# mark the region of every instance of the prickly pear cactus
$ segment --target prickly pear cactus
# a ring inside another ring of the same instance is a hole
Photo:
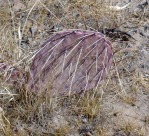
[[[25,79],[24,74],[22,70],[7,64],[3,62],[0,62],[0,80],[2,80],[8,84],[8,85],[13,86],[20,88],[24,83],[25,85]]]
[[[113,54],[111,44],[108,40],[105,39],[104,35],[98,32],[89,31],[75,30],[69,30],[56,33],[43,44],[41,48],[35,56],[31,65],[30,72],[30,77],[28,89],[38,91],[51,90],[52,94],[71,94],[78,93],[98,87],[98,86],[107,73],[112,63],[112,56]]]

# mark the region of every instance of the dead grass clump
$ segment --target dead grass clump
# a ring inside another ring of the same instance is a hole
[[[2,108],[0,106],[0,135],[4,135],[8,136],[12,134],[12,130],[11,125],[9,121],[5,116],[5,114]]]
[[[76,114],[80,115],[80,114],[86,117],[91,120],[95,118],[99,115],[100,109],[100,97],[96,96],[94,96],[89,92],[85,94],[85,96],[79,98],[78,103],[77,101],[76,106],[74,106],[73,110],[74,110]]]
[[[123,133],[127,135],[132,135],[141,136],[139,135],[144,136],[146,135],[142,128],[135,126],[137,125],[132,122],[126,122],[125,124],[121,125],[121,128],[120,128],[118,133],[120,134]]]
[[[48,125],[51,117],[57,109],[58,107],[55,106],[58,104],[54,103],[53,104],[54,100],[51,100],[50,96],[48,93],[47,95],[43,94],[39,94],[38,96],[33,94],[29,94],[25,93],[25,90],[21,90],[19,93],[19,95],[14,97],[15,98],[8,103],[9,102],[7,102],[5,107],[3,107],[6,112],[6,115],[9,119],[11,123],[11,127],[13,128],[13,132],[14,134],[19,133],[24,131],[24,133],[31,133],[35,134],[42,135],[42,133],[50,133],[51,129],[47,128],[50,126]],[[41,129],[42,128],[44,128],[44,130]],[[39,131],[40,129],[42,130],[40,131]],[[7,108],[8,107],[10,108]]]
[[[61,127],[56,129],[55,127],[53,134],[55,136],[67,136],[65,135],[69,134],[69,126],[67,125],[63,126],[61,126]]]
[[[131,96],[125,96],[122,98],[124,103],[126,103],[133,106],[135,105],[136,99],[135,97],[130,95]]]
[[[66,16],[62,20],[60,23],[61,26],[61,23],[64,27],[65,28],[75,28],[88,29],[97,30],[101,30],[104,28],[116,28],[118,25],[119,27],[124,20],[124,18],[121,18],[120,13],[121,12],[113,10],[107,7],[110,6],[110,1],[105,1],[101,0],[97,2],[98,1],[91,1],[87,0],[85,3],[83,0],[81,0],[77,2],[72,1],[67,3],[67,5],[64,5],[65,9],[67,12]],[[112,15],[111,13],[112,11]]]
[[[104,128],[100,126],[97,126],[96,129],[96,134],[95,132],[96,136],[107,136],[107,130]]]
[[[0,3],[1,8],[0,9],[0,21],[1,19],[0,24],[0,28],[1,26],[6,24],[10,18],[10,15],[9,6],[7,2],[2,1],[2,3]]]

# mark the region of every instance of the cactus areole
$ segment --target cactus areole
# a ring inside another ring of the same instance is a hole
[[[105,39],[104,35],[98,32],[91,31],[77,30],[69,30],[65,31],[57,32],[42,45],[40,50],[36,54],[31,65],[30,74],[30,79],[28,85],[29,90],[37,91],[42,91],[49,90],[53,94],[73,94],[92,89],[97,88],[107,73],[112,63],[112,58],[113,54],[111,44],[108,40]]]

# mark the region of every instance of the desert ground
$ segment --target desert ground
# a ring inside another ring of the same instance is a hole
[[[5,63],[19,70],[23,75],[24,80],[20,81],[18,87],[11,82],[7,82],[9,73],[0,69],[0,135],[3,136],[149,136],[149,2],[145,0],[64,0],[0,0],[0,64]],[[49,93],[38,92],[33,94],[32,90],[28,91],[26,89],[29,77],[30,66],[34,57],[34,55],[41,47],[41,46],[53,33],[69,29],[76,29],[97,31],[103,33],[108,40],[111,41],[114,54],[113,59],[113,65],[105,79],[100,84],[97,91],[89,90],[83,95],[79,94],[75,94],[69,97],[61,95],[52,98]]]

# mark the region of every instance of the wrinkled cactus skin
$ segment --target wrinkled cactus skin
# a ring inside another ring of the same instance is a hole
[[[30,72],[30,79],[28,83],[28,89],[31,90],[38,91],[51,90],[52,94],[73,94],[92,89],[97,87],[108,72],[108,71],[112,64],[112,58],[113,54],[111,44],[108,40],[105,39],[104,35],[98,32],[79,30],[69,30],[65,31],[57,32],[42,45],[40,50],[36,54],[31,65]]]

